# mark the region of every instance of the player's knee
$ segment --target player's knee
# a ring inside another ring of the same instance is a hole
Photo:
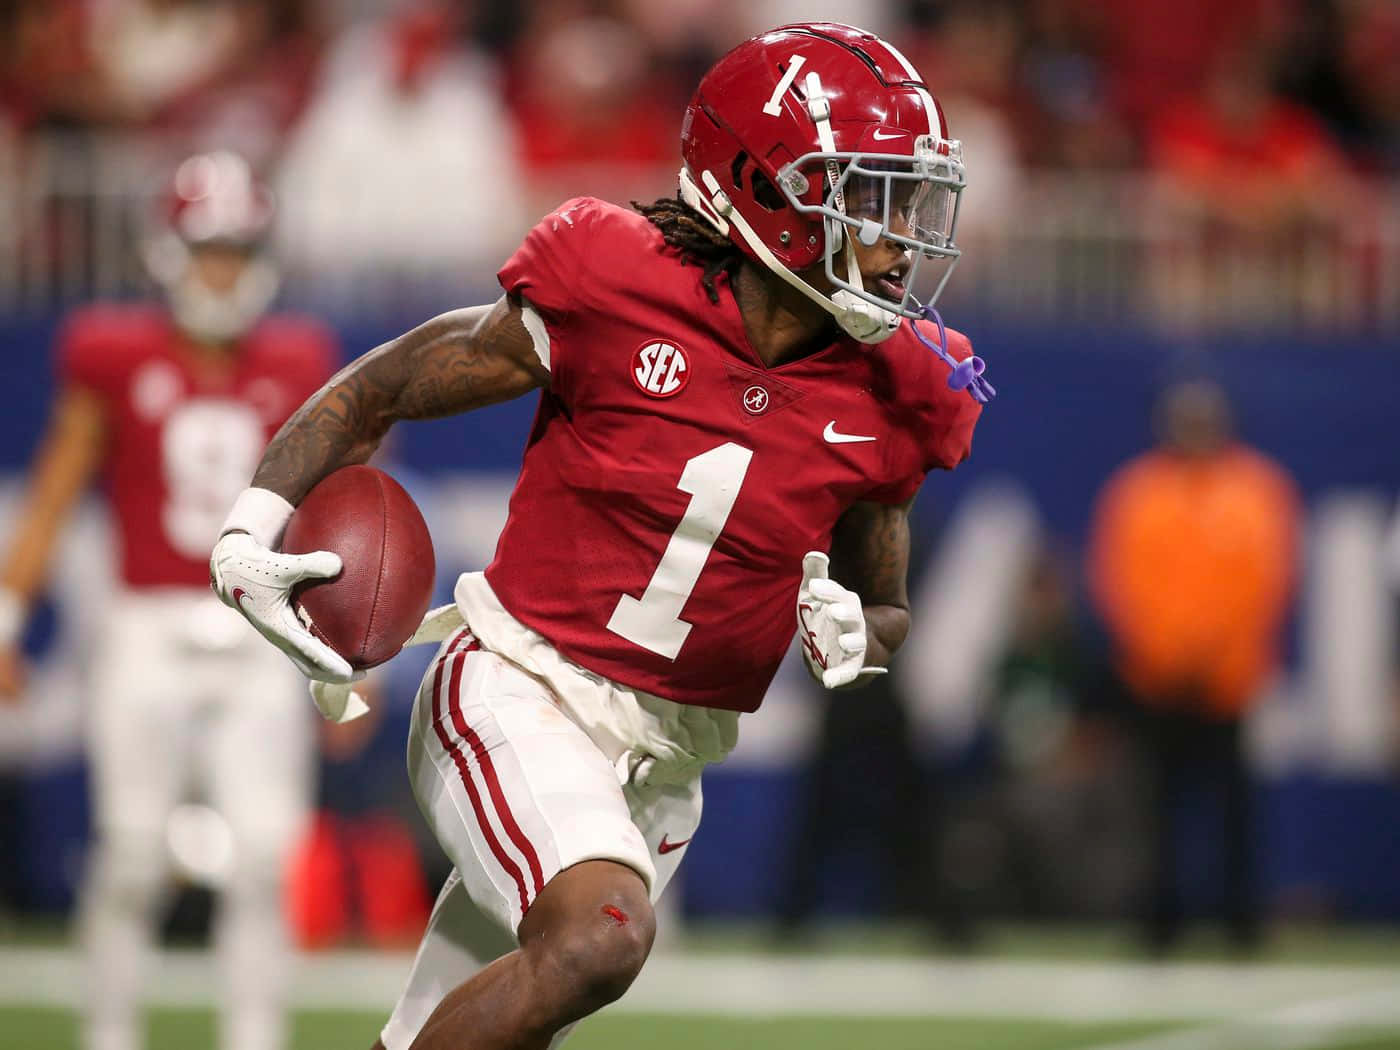
[[[620,902],[601,906],[596,917],[577,924],[563,938],[555,960],[572,991],[578,1013],[589,1013],[617,1000],[626,992],[640,972],[650,952],[655,934],[655,921],[650,904],[644,901]]]
[[[97,900],[126,908],[143,909],[151,907],[159,894],[164,878],[163,850],[158,837],[132,834],[108,833],[102,835],[95,844],[89,860],[89,894]]]
[[[233,863],[229,872],[228,889],[230,897],[250,897],[257,898],[279,895],[286,880],[296,840],[297,828],[269,822],[266,826],[250,828],[235,828],[234,837]]]
[[[246,850],[236,853],[228,875],[227,892],[231,898],[251,898],[278,897],[287,877],[287,858],[277,851]]]
[[[651,936],[634,927],[603,930],[589,938],[577,940],[565,953],[566,965],[572,973],[576,996],[583,1011],[591,1012],[617,1000],[626,992],[640,972],[650,952]]]

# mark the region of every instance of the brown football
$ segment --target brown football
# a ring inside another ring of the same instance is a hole
[[[429,605],[434,583],[435,564],[430,535],[423,517],[405,489],[385,472],[363,464],[338,469],[318,483],[299,504],[285,530],[281,548],[285,553],[334,552],[343,560],[342,572],[332,579],[307,581],[293,589],[293,603],[312,632],[358,669],[373,667],[393,657],[418,626]]]

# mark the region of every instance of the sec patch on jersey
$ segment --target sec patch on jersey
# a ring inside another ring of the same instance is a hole
[[[654,339],[646,342],[634,352],[631,366],[633,381],[643,393],[656,398],[670,398],[680,393],[688,383],[690,372],[688,356],[680,346],[664,340]]]
[[[389,475],[370,466],[356,465],[337,470],[318,483],[298,506],[285,531],[282,548],[285,553],[301,554],[329,549],[342,558],[342,573],[329,580],[306,581],[292,592],[297,613],[311,631],[358,669],[371,668],[393,657],[418,626],[430,603],[435,573],[435,559],[427,525],[408,493]]]

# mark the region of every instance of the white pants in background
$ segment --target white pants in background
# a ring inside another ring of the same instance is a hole
[[[288,945],[283,905],[285,868],[309,814],[314,767],[314,719],[302,678],[285,657],[204,589],[169,588],[119,591],[112,599],[91,668],[89,701],[85,716],[91,767],[94,838],[81,908],[81,932],[90,968],[87,1050],[140,1050],[144,970],[169,875],[167,827],[173,809],[191,798],[200,798],[222,815],[231,836],[232,856],[223,883],[215,939],[221,966],[221,1043],[223,1050],[280,1050],[285,1044],[284,991]]]
[[[701,769],[726,755],[737,741],[737,713],[677,705],[618,685],[567,662],[547,641],[506,613],[480,573],[463,575],[455,593],[465,626],[448,637],[425,675],[416,703],[408,748],[409,771],[419,805],[455,869],[440,893],[405,989],[381,1037],[387,1050],[406,1050],[442,998],[495,959],[517,947],[516,931],[530,905],[553,876],[579,862],[606,858],[636,869],[656,901],[675,872],[701,819]]]

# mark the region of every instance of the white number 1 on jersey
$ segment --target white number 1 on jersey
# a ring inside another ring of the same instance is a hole
[[[691,458],[686,464],[677,487],[692,497],[640,599],[624,594],[618,601],[606,628],[643,648],[674,661],[693,626],[679,617],[733,508],[753,455],[752,451],[730,442]]]

